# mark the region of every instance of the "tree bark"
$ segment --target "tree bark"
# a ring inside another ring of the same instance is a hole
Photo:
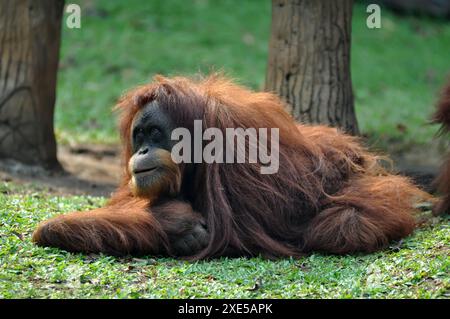
[[[53,120],[56,89],[56,78],[58,66],[61,26],[64,0],[1,0],[0,5],[0,157],[12,158],[26,163],[42,165],[48,168],[55,168],[59,167],[56,155],[56,143],[54,133]]]
[[[338,127],[351,134],[359,134],[355,113],[350,68],[351,22],[353,0],[272,0],[272,28],[269,49],[268,69],[266,79],[266,90],[278,93],[287,104],[288,110],[299,121],[309,123],[320,123]]]

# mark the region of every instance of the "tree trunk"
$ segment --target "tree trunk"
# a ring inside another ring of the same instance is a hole
[[[275,92],[281,96],[287,104],[290,112],[299,121],[309,123],[320,123],[338,127],[351,134],[358,134],[358,127],[354,107],[350,67],[351,22],[352,10],[352,0],[272,0],[272,26],[266,82],[266,90]]]
[[[60,41],[61,24],[64,0],[1,0],[0,5],[0,157],[7,157],[31,164],[38,164],[48,168],[55,168],[59,167],[56,155],[56,145],[54,133],[53,120]]]

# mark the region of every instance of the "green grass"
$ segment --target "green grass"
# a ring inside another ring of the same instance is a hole
[[[113,143],[117,142],[116,122],[110,110],[118,97],[132,87],[149,81],[154,74],[160,73],[165,75],[207,73],[213,70],[222,70],[242,83],[256,89],[261,89],[264,82],[270,27],[270,1],[252,0],[240,1],[222,0],[171,1],[141,1],[137,0],[122,1],[100,0],[96,1],[79,1],[82,9],[82,29],[63,28],[63,34],[56,114],[56,128],[59,142],[80,142]],[[427,124],[438,89],[443,83],[446,73],[450,73],[450,24],[442,21],[413,17],[400,18],[382,9],[382,29],[368,29],[365,22],[367,17],[364,5],[358,4],[354,6],[352,45],[352,74],[358,119],[363,132],[382,145],[394,140],[403,143],[429,143],[437,128]]]
[[[374,254],[338,257],[316,254],[296,260],[292,259],[270,261],[259,258],[220,259],[193,263],[167,258],[144,257],[138,258],[117,258],[101,255],[72,254],[57,249],[37,247],[31,243],[30,236],[37,223],[56,214],[77,210],[91,209],[104,204],[105,199],[84,196],[59,197],[53,196],[44,191],[4,183],[1,188],[0,201],[0,298],[220,298],[445,298],[450,298],[450,280],[448,274],[450,270],[449,248],[450,236],[448,219],[436,219],[399,245],[393,244],[390,249]]]

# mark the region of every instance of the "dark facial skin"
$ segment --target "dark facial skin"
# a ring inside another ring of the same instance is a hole
[[[164,176],[167,172],[167,166],[173,165],[170,161],[170,152],[174,142],[170,140],[171,133],[174,128],[169,117],[162,111],[156,102],[151,102],[142,109],[133,121],[131,138],[133,154],[129,164],[129,169],[133,177],[134,186],[138,193],[143,193],[161,181]]]
[[[170,151],[173,143],[170,138],[171,133],[174,128],[169,117],[163,112],[161,110],[157,102],[151,102],[142,109],[133,121],[132,130],[132,144],[134,153],[144,151],[145,148],[152,149],[158,148]]]

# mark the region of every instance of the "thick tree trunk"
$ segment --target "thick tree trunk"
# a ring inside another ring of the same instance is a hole
[[[13,158],[26,163],[43,165],[48,168],[60,167],[56,157],[56,144],[54,134],[53,119],[55,99],[56,79],[59,55],[61,24],[64,0],[1,0],[0,5],[0,156]]]
[[[287,102],[289,110],[297,120],[309,123],[320,123],[338,127],[349,133],[358,134],[358,127],[354,109],[352,86],[350,70],[351,21],[352,11],[352,0],[272,0],[272,30],[269,48],[269,56],[266,83],[266,90],[272,91],[278,94]]]

